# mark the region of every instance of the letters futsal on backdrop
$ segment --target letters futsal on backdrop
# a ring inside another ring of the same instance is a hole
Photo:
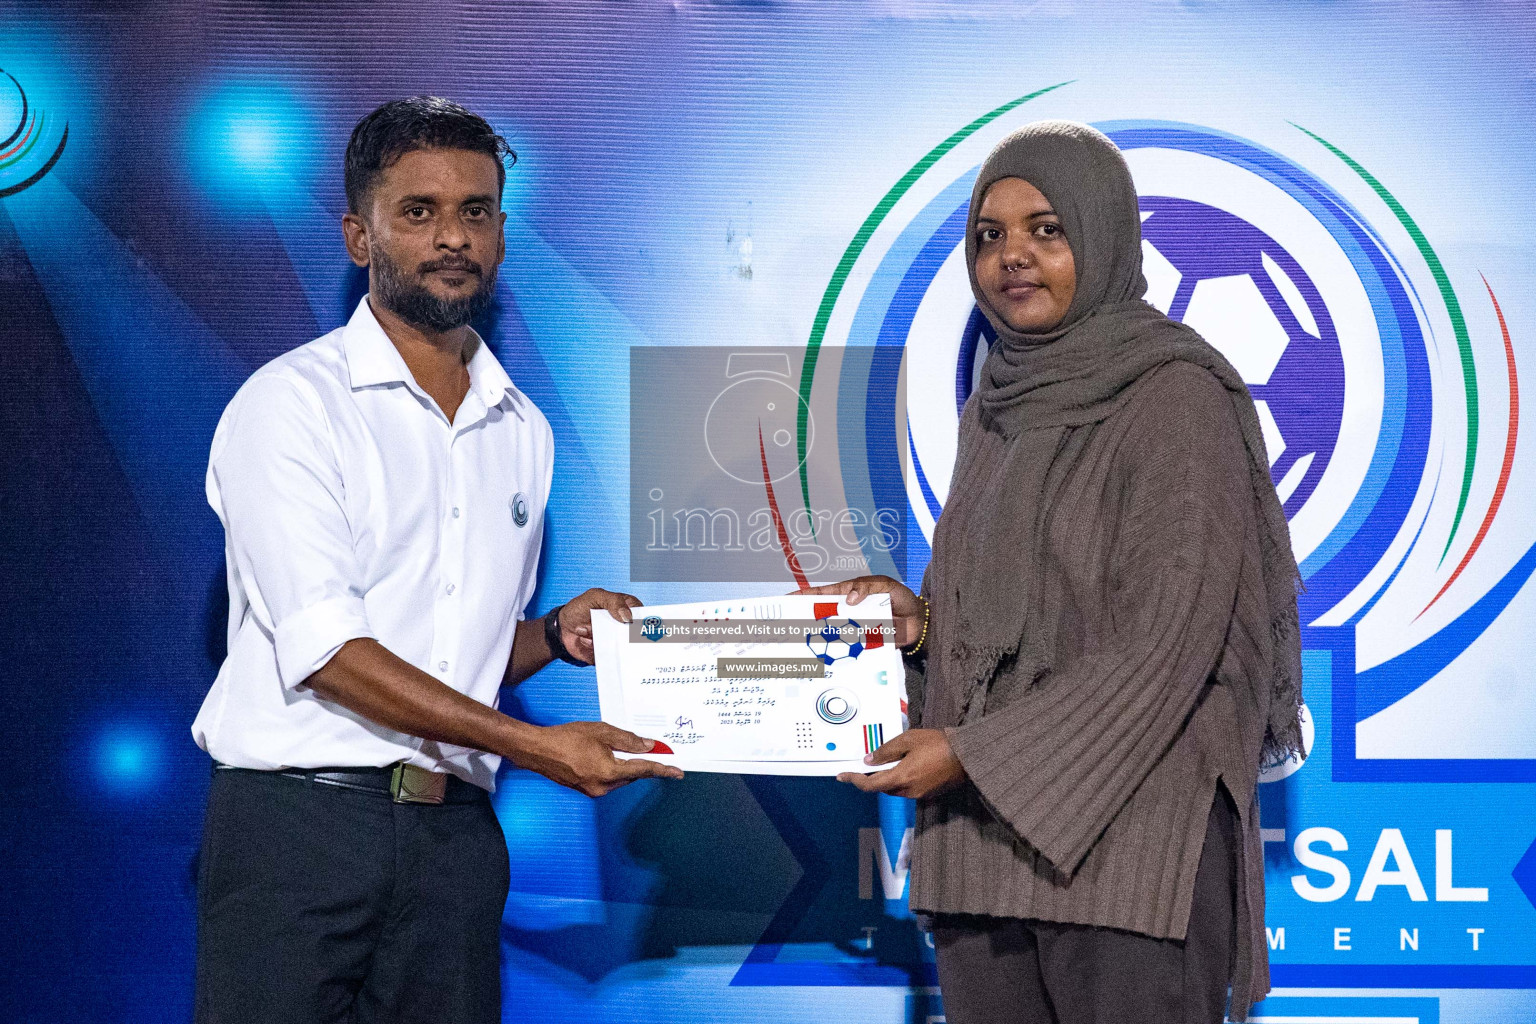
[[[1534,538],[1522,534],[1511,568],[1510,543],[1483,545],[1500,513],[1518,434],[1518,380],[1511,339],[1492,285],[1481,295],[1458,296],[1431,240],[1380,180],[1330,141],[1292,124],[1276,128],[1315,154],[1307,167],[1267,146],[1212,127],[1166,120],[1098,122],[1125,152],[1141,194],[1148,301],[1197,329],[1235,363],[1254,395],[1302,571],[1308,761],[1269,766],[1261,793],[1269,895],[1269,937],[1278,985],[1536,987],[1536,813],[1516,824],[1499,786],[1387,785],[1400,782],[1536,782],[1536,758],[1489,751],[1477,736],[1507,710],[1457,699],[1452,665],[1498,620],[1536,565]],[[864,437],[841,452],[844,486],[867,487],[877,506],[910,508],[905,564],[874,568],[920,579],[954,460],[958,419],[993,334],[972,299],[963,261],[965,218],[980,158],[1003,133],[1032,119],[1019,106],[1054,87],[1018,99],[955,132],[901,178],[864,221],[827,287],[813,329],[800,389],[836,388],[842,437]],[[883,835],[861,836],[858,896],[871,901],[869,934],[887,916],[902,917],[909,818],[883,813]],[[737,984],[827,984],[830,965],[776,963],[778,946],[764,941],[737,976]],[[1375,630],[1409,636],[1444,596],[1440,628],[1358,671],[1357,630],[1375,608]],[[817,372],[816,352],[824,345],[885,347],[896,357],[863,361],[867,374]],[[1484,302],[1500,333],[1481,336],[1466,323],[1470,302]],[[891,984],[893,980],[871,964],[863,973],[842,968],[837,983]],[[1499,473],[1491,496],[1472,484],[1496,447]],[[1436,738],[1447,717],[1461,716],[1462,749]],[[1515,826],[1502,840],[1481,824],[1494,818]],[[897,376],[905,373],[906,423],[899,422]],[[790,899],[801,907],[818,898],[813,890]],[[809,507],[812,487],[802,470],[801,493]],[[888,903],[875,899],[877,872]]]

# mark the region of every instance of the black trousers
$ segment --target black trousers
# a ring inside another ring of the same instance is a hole
[[[319,1022],[473,1024],[500,1022],[499,924],[510,884],[506,842],[485,792],[469,802],[438,805],[396,804],[385,795],[339,788],[265,772],[217,770],[213,774],[199,866],[195,1020],[203,1024],[310,1024]]]
[[[933,933],[942,998],[948,1024],[1218,1024],[1224,1019],[1233,945],[1237,822],[1229,797],[1218,787],[1199,864],[1190,923],[1185,941],[1163,940],[1112,929],[1029,920],[952,915],[937,916]]]

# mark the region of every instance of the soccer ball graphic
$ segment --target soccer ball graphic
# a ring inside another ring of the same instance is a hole
[[[828,624],[807,634],[805,642],[813,656],[829,666],[839,659],[856,658],[863,652],[862,629],[856,621],[848,620],[848,628],[842,632],[835,626]],[[851,641],[844,638],[845,634],[862,638]]]
[[[1142,198],[1143,265],[1148,282],[1147,301],[1200,332],[1239,370],[1252,395],[1264,432],[1273,478],[1288,517],[1295,514],[1312,494],[1334,454],[1343,416],[1345,371],[1338,333],[1318,288],[1297,260],[1271,237],[1230,212],[1190,200],[1160,197]]]

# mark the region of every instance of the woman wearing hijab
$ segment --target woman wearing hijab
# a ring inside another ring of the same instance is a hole
[[[1252,399],[1234,368],[1197,334],[1143,302],[1139,205],[1126,164],[1111,140],[1086,125],[1055,121],[1029,125],[1004,140],[985,161],[974,188],[964,249],[976,302],[997,332],[976,390],[962,412],[956,466],[920,597],[890,577],[866,577],[816,589],[823,593],[889,593],[907,655],[912,728],[871,755],[870,764],[899,763],[884,772],[839,777],[864,789],[918,799],[909,903],[932,921],[941,990],[950,1022],[1219,1023],[1228,1002],[1236,1021],[1269,989],[1257,785],[1261,761],[1298,750],[1301,682],[1295,563]]]

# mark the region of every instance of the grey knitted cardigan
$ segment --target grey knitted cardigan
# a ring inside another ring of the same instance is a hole
[[[965,250],[978,303],[999,333],[961,419],[958,457],[923,588],[932,608],[927,666],[908,670],[916,726],[945,729],[970,781],[958,791],[919,803],[910,900],[916,911],[1018,917],[1119,928],[1161,938],[1184,938],[1209,809],[1220,783],[1234,799],[1240,818],[1232,1017],[1239,1020],[1268,987],[1267,947],[1263,939],[1263,860],[1256,799],[1260,759],[1293,750],[1299,743],[1300,653],[1296,605],[1297,571],[1251,398],[1236,371],[1208,343],[1143,302],[1138,202],[1124,160],[1107,137],[1084,125],[1040,121],[1005,139],[983,165],[973,193]],[[1002,177],[1021,177],[1042,191],[1060,218],[1078,270],[1076,294],[1061,325],[1047,334],[1022,335],[999,318],[975,284],[976,218],[987,187]]]

